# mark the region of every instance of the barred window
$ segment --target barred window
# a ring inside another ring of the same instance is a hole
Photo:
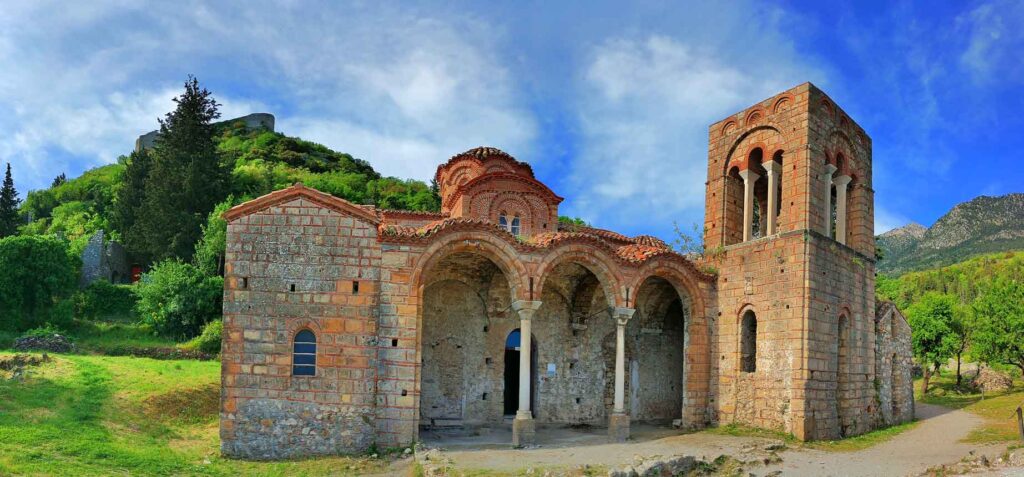
[[[504,212],[500,214],[499,219],[499,226],[504,229],[508,231],[508,222],[506,214]]]
[[[511,223],[509,230],[513,235],[519,235],[520,231],[520,220],[519,216],[514,216]]]
[[[293,375],[298,376],[315,376],[316,372],[316,336],[311,330],[302,330],[296,334],[294,339],[293,358]]]

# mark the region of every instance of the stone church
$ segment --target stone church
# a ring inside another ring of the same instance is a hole
[[[298,184],[228,210],[222,362],[221,440],[224,455],[265,459],[343,453],[410,444],[426,429],[512,427],[512,445],[528,445],[544,427],[574,425],[605,426],[612,440],[627,440],[632,422],[674,425],[681,431],[734,423],[782,431],[805,440],[842,438],[913,418],[909,325],[892,304],[876,303],[871,140],[830,98],[807,82],[710,125],[703,257],[680,255],[660,239],[559,223],[558,210],[563,198],[536,179],[530,166],[495,148],[481,147],[458,154],[436,169],[442,205],[438,213],[385,210],[355,204]]]

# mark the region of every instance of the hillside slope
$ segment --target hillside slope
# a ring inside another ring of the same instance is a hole
[[[878,242],[884,257],[878,264],[879,272],[896,275],[910,271],[949,265],[979,254],[1024,249],[1024,192],[997,197],[982,196],[957,205],[927,229],[917,224],[911,224],[879,235]]]

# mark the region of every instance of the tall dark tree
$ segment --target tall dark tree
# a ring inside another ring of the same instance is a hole
[[[208,89],[201,88],[196,78],[190,76],[184,86],[184,92],[174,99],[178,107],[160,121],[160,131],[152,152],[152,162],[145,184],[145,199],[137,213],[135,226],[145,242],[139,250],[155,261],[168,258],[190,259],[201,234],[201,227],[216,204],[226,198],[229,170],[220,162],[213,136],[215,132],[211,122],[219,117],[218,106]]]
[[[13,180],[10,163],[7,163],[6,172],[0,192],[0,237],[4,237],[16,234],[20,221],[19,222],[18,208],[20,201],[17,195]]]
[[[51,188],[60,186],[61,185],[67,182],[67,178],[65,173],[62,172],[62,173],[55,177],[52,182],[51,184]]]
[[[123,158],[125,167],[120,188],[117,190],[111,215],[111,226],[120,233],[128,250],[135,256],[143,261],[148,261],[143,251],[147,249],[145,238],[140,227],[136,226],[139,212],[146,199],[146,182],[151,166],[151,157],[145,148],[130,154],[127,158]]]

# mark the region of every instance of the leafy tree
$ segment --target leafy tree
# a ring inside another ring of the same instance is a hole
[[[953,351],[956,361],[956,386],[959,387],[962,381],[961,366],[964,355],[967,351],[972,341],[972,337],[975,327],[972,310],[969,306],[958,303],[954,306],[953,313],[952,328],[952,339],[954,344]]]
[[[673,244],[680,253],[687,254],[703,255],[705,251],[705,247],[703,238],[704,230],[696,223],[692,223],[692,232],[686,232],[682,230],[676,222],[673,222],[673,226],[676,237]]]
[[[218,204],[208,217],[207,222],[203,227],[202,239],[196,244],[195,259],[195,265],[206,274],[212,276],[223,276],[223,260],[226,247],[226,231],[227,223],[223,215],[233,204],[233,197],[229,198]]]
[[[170,259],[157,264],[135,285],[138,298],[136,309],[144,323],[149,325],[160,334],[174,339],[187,339],[198,335],[205,324],[219,317],[221,313],[223,286],[223,278],[215,276],[208,276],[195,266],[178,260]]]
[[[0,239],[0,292],[0,328],[15,331],[22,331],[49,323],[60,326],[68,323],[72,316],[72,304],[69,298],[76,289],[77,277],[77,258],[69,254],[67,242],[51,236],[12,236]]]
[[[52,182],[51,184],[51,188],[57,187],[67,182],[67,176],[62,171],[62,173],[55,177]]]
[[[999,279],[994,281],[974,303],[973,308],[977,322],[977,328],[974,334],[974,351],[981,359],[991,363],[998,363],[1016,366],[1024,373],[1024,284],[1014,280]]]
[[[0,192],[0,238],[16,234],[19,226],[19,219],[18,208],[20,201],[17,195],[12,176],[10,163],[7,163],[6,172]]]
[[[146,246],[146,241],[143,235],[141,226],[136,227],[138,214],[145,201],[146,193],[145,187],[152,160],[146,149],[130,153],[132,154],[123,160],[124,168],[121,184],[114,198],[111,216],[111,226],[121,234],[127,249],[146,261],[141,252]]]
[[[923,392],[927,392],[931,372],[930,367],[934,366],[935,372],[955,353],[956,347],[954,310],[957,302],[953,296],[932,292],[925,295],[906,310],[907,317],[912,330],[912,344],[914,354],[922,364],[924,369],[923,384]]]
[[[200,87],[197,79],[190,76],[184,87],[184,92],[174,99],[178,106],[160,121],[160,133],[152,152],[153,160],[145,182],[145,200],[136,214],[136,225],[144,242],[139,248],[143,254],[156,260],[167,258],[191,258],[201,234],[201,226],[210,212],[227,194],[229,171],[221,163],[214,140],[214,128],[211,122],[220,116],[218,105],[208,90]]]

